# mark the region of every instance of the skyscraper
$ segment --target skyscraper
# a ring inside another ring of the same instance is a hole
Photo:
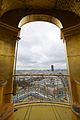
[[[54,71],[54,65],[51,65],[51,71]]]

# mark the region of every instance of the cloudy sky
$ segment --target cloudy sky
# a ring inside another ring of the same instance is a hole
[[[58,27],[57,27],[53,24],[46,22],[30,22],[32,23],[28,23],[21,28],[21,32],[20,36],[21,40],[19,41],[18,52],[17,69],[50,69],[50,65],[53,64],[55,69],[64,69],[66,68],[65,51],[64,47],[63,42],[64,41],[60,40],[60,31]]]

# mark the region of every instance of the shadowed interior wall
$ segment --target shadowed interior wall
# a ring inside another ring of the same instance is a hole
[[[7,81],[7,83],[4,88],[4,90],[2,85],[2,87],[0,87],[0,90],[3,90],[1,93],[0,102],[2,98],[3,99],[3,103],[1,103],[1,104],[9,102],[11,102],[11,93],[13,92],[12,90],[13,86],[12,88],[13,82],[12,83],[13,70],[14,62],[15,48],[17,37],[17,35],[19,30],[5,24],[1,23],[0,24],[0,80]]]
[[[80,102],[80,24],[77,25],[69,28],[68,28],[64,30],[63,31],[65,39],[67,54],[68,62],[70,77],[70,85],[72,93],[72,104],[78,104],[79,106]]]

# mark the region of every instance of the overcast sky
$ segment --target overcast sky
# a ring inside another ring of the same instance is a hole
[[[64,69],[66,68],[65,51],[64,47],[63,42],[60,38],[60,31],[58,27],[57,27],[53,24],[46,22],[30,22],[32,23],[28,23],[21,28],[21,32],[20,36],[21,40],[19,41],[18,52],[17,69],[50,69],[50,65],[53,64],[55,69]]]

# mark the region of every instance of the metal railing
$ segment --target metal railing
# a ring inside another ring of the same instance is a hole
[[[14,103],[25,102],[66,102],[70,103],[69,87],[68,83],[69,77],[68,75],[56,74],[58,75],[38,74],[26,74],[24,75],[15,75],[14,77],[17,84],[17,91],[15,96],[14,94],[13,101]]]

